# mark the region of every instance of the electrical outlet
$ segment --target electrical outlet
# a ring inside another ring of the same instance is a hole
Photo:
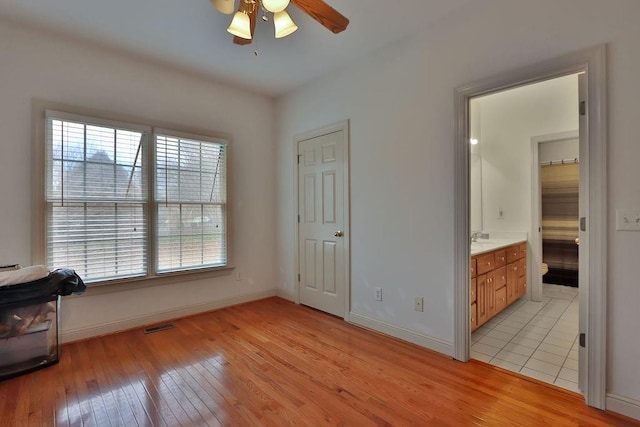
[[[618,209],[616,212],[616,230],[621,231],[640,231],[640,210],[636,210]]]
[[[414,310],[416,311],[423,312],[424,310],[423,301],[423,297],[415,297],[414,302]]]
[[[382,301],[382,288],[378,287],[379,288],[375,288],[375,300],[378,301]]]

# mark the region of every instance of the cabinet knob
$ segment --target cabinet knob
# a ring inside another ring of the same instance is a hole
[[[517,265],[516,267],[515,265],[514,270],[517,271],[518,269]]]
[[[524,282],[523,287],[526,288],[527,286],[526,282],[525,284]]]
[[[504,296],[502,299],[503,303],[505,300]]]

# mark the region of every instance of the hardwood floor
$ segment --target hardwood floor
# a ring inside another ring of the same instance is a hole
[[[140,329],[66,345],[62,348],[60,364],[0,383],[0,426],[91,425],[99,426],[118,425],[122,426],[261,425],[275,426],[292,425],[398,426],[403,425],[518,425],[522,426],[607,425],[631,426],[640,424],[630,419],[586,407],[581,396],[508,373],[479,362],[462,363],[406,343],[355,327],[328,315],[275,298],[260,301],[174,321],[176,328],[146,335]]]

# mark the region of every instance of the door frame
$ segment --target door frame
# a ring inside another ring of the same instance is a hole
[[[529,244],[531,248],[530,267],[528,270],[528,279],[531,301],[542,301],[542,275],[535,273],[541,271],[542,265],[542,243],[540,227],[541,227],[541,190],[539,152],[540,144],[579,138],[579,130],[568,130],[570,131],[535,136],[531,138],[531,224],[529,238]]]
[[[607,303],[607,203],[606,156],[607,126],[606,71],[606,45],[566,55],[456,88],[454,93],[455,113],[455,147],[454,168],[455,172],[454,265],[454,357],[461,361],[468,362],[470,353],[469,294],[468,289],[470,277],[469,216],[469,102],[471,98],[554,78],[583,72],[587,74],[588,148],[588,165],[589,175],[587,229],[586,233],[589,257],[588,268],[589,283],[586,308],[588,318],[585,330],[580,330],[587,335],[587,347],[584,352],[587,356],[587,380],[583,390],[587,404],[600,409],[605,409],[606,403]]]
[[[350,180],[349,169],[350,161],[349,156],[350,126],[349,119],[295,135],[293,142],[293,164],[294,173],[293,182],[294,204],[293,208],[294,238],[294,274],[293,278],[294,288],[294,302],[300,305],[300,270],[299,261],[300,257],[299,236],[299,165],[298,161],[299,157],[298,147],[300,142],[317,137],[337,132],[343,131],[343,157],[344,161],[343,168],[343,229],[344,253],[343,257],[344,267],[344,320],[349,322],[349,316],[351,303],[350,262]]]

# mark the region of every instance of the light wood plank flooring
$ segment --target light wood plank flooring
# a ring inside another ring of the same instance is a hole
[[[586,407],[581,396],[507,372],[480,362],[461,363],[418,347],[353,326],[331,316],[276,298],[272,298],[174,321],[177,328],[146,335],[140,329],[66,345],[62,348],[60,364],[0,383],[0,426],[110,426],[166,426],[219,425],[316,426],[333,425],[356,426],[488,425],[551,426],[578,425],[640,425],[630,419]]]

